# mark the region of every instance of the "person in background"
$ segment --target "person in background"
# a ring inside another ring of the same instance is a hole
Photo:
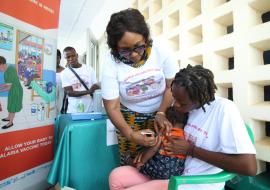
[[[142,147],[150,147],[156,145],[156,139],[154,136],[148,137],[142,134],[143,131],[154,131],[154,120],[159,126],[170,125],[165,116],[165,110],[172,104],[172,97],[170,87],[178,68],[177,63],[167,45],[158,39],[152,39],[147,25],[142,14],[136,9],[126,9],[112,15],[106,29],[107,37],[107,43],[110,49],[110,53],[103,68],[101,84],[101,90],[105,108],[108,116],[117,129],[117,133],[120,153],[120,159],[121,165],[126,165],[126,157],[130,155],[133,160]]]
[[[61,78],[62,86],[64,90],[68,97],[68,104],[67,113],[90,112],[92,112],[92,96],[95,90],[100,89],[100,86],[97,84],[96,77],[94,70],[90,67],[84,64],[80,64],[78,61],[78,55],[76,51],[73,47],[67,47],[63,50],[64,56],[67,61],[67,67],[61,73]],[[87,90],[77,76],[71,71],[74,70],[83,82],[88,88]]]
[[[65,68],[60,65],[61,59],[61,52],[58,48],[57,50],[57,54],[56,63],[56,73],[61,73]]]
[[[2,126],[2,129],[7,129],[13,126],[13,122],[15,115],[15,113],[20,112],[22,108],[23,94],[23,89],[22,87],[18,76],[15,67],[6,64],[6,59],[2,56],[0,56],[0,72],[4,72],[4,79],[5,83],[0,85],[0,92],[3,92],[8,91],[8,95],[7,108],[8,112],[9,112],[7,117],[2,119],[2,121],[8,122],[6,125]]]
[[[188,120],[184,130],[185,134],[185,138],[168,137],[168,142],[164,142],[164,149],[172,154],[187,154],[183,175],[205,175],[218,173],[223,170],[244,175],[252,176],[256,175],[257,168],[255,155],[256,151],[251,141],[240,113],[235,104],[231,101],[221,97],[215,96],[215,92],[217,88],[214,82],[214,75],[210,70],[198,65],[193,67],[189,65],[185,68],[180,70],[176,75],[172,85],[172,94],[174,98],[174,106],[177,111],[181,113],[189,113]],[[138,172],[136,169],[131,170],[123,168],[118,173],[114,172],[114,176],[110,176],[110,178],[117,177],[119,180],[121,173],[126,185],[128,180],[130,183],[121,189],[136,190],[167,190],[168,186],[168,180],[152,180]],[[179,189],[184,190],[192,190],[205,189],[209,190],[224,189],[224,183],[215,183],[213,184],[190,184],[180,185]],[[120,181],[113,187],[121,186]],[[114,185],[110,181],[110,186]],[[166,131],[170,130],[168,127]]]
[[[62,88],[61,77],[61,73],[65,68],[60,65],[61,57],[61,52],[58,48],[57,50],[56,65],[56,115],[60,114],[60,111],[62,107],[64,95],[64,89]]]

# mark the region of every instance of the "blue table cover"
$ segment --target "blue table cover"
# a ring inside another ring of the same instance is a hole
[[[55,145],[57,148],[55,152],[55,156],[48,178],[48,182],[53,185],[59,183],[61,187],[66,186],[74,188],[77,190],[93,190],[91,189],[105,190],[109,189],[108,184],[108,177],[111,170],[119,165],[118,145],[106,146],[106,119],[73,121],[70,114],[59,115],[56,120],[55,127]]]

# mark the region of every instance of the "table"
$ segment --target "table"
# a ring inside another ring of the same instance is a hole
[[[93,121],[89,120],[73,121],[70,114],[59,115],[56,120],[55,133],[55,146],[57,146],[54,159],[48,178],[48,182],[54,185],[58,182],[61,187],[66,186],[80,190],[87,190],[96,189],[105,190],[109,189],[108,184],[108,177],[111,170],[119,165],[118,145],[107,146],[106,141],[106,119],[95,120]]]
[[[44,100],[47,105],[46,117],[49,118],[50,110],[51,112],[54,108],[55,107],[50,107],[50,102],[55,101],[55,99],[56,89],[54,85],[52,88],[52,92],[50,93],[46,93],[48,92],[44,91],[42,85],[39,84],[42,83],[42,84],[46,81],[37,81],[33,80],[32,82],[31,80],[30,86],[32,87],[31,94],[31,101],[35,100],[34,99],[34,97],[39,97],[39,96]]]

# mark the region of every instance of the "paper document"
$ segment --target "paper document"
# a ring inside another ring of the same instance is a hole
[[[107,134],[107,146],[114,145],[114,144],[118,144],[117,136],[116,133],[116,129],[114,125],[113,125],[109,119],[108,118],[106,122]]]

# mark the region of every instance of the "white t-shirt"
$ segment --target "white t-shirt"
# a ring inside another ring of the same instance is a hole
[[[74,92],[75,91],[83,91],[87,90],[85,88],[78,79],[75,75],[69,68],[65,68],[61,73],[62,88],[63,87],[72,86]],[[85,96],[75,97],[68,97],[68,101],[69,101],[67,113],[76,113],[78,104],[81,103],[84,105],[84,112],[92,112],[92,98],[88,95],[83,95]],[[79,68],[73,68],[74,70],[80,77],[88,87],[90,89],[92,85],[96,83],[96,76],[94,70],[90,67],[84,64]]]
[[[230,154],[256,154],[255,149],[251,141],[244,123],[236,106],[233,102],[227,99],[219,97],[215,97],[217,98],[209,105],[205,105],[206,112],[201,108],[190,112],[187,124],[184,129],[185,131],[185,137],[188,141],[192,141],[198,147],[211,151],[220,152]],[[223,170],[201,160],[194,158],[188,156],[185,163],[185,167],[183,175],[197,175],[214,174]],[[183,185],[179,186],[178,190],[199,190],[197,189],[217,190],[222,189],[225,183],[218,183],[216,184]]]
[[[175,60],[165,44],[154,40],[150,56],[149,57],[145,64],[138,68],[131,67],[121,62],[116,62],[114,58],[109,54],[106,61],[105,65],[103,67],[102,81],[101,82],[102,96],[104,99],[111,100],[120,97],[120,101],[123,105],[132,110],[141,113],[150,113],[158,110],[162,100],[166,85],[165,79],[172,79],[178,71],[178,66]]]

